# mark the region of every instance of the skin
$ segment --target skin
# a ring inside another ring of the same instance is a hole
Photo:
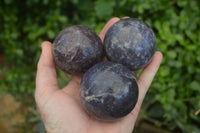
[[[151,62],[146,67],[141,74],[137,80],[139,88],[139,96],[138,101],[135,107],[130,114],[123,118],[117,121],[111,122],[100,121],[88,116],[81,106],[79,96],[79,86],[82,76],[83,75],[77,75],[73,77],[73,78],[64,88],[60,89],[58,88],[57,77],[55,66],[52,53],[52,43],[46,41],[41,44],[42,49],[42,53],[37,66],[36,86],[35,95],[35,99],[40,112],[47,132],[50,133],[131,133],[133,130],[142,102],[151,83],[161,63],[162,59],[162,54],[157,51],[154,56]],[[108,28],[120,19],[118,18],[112,18],[105,26],[99,35],[102,41]]]

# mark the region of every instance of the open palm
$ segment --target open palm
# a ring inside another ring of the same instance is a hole
[[[38,64],[36,82],[36,87],[35,96],[36,102],[41,114],[47,132],[52,133],[131,133],[134,127],[135,122],[145,95],[159,67],[162,60],[162,55],[160,52],[156,52],[152,60],[148,66],[144,69],[137,81],[139,88],[139,96],[138,101],[135,107],[130,114],[123,118],[119,120],[112,122],[99,121],[88,115],[83,109],[80,102],[79,95],[79,86],[82,75],[76,76],[69,82],[67,86],[61,89],[58,88],[56,71],[52,53],[52,44],[49,42],[42,42],[42,53]],[[111,25],[120,20],[117,18],[112,18],[105,26],[99,36],[103,40],[105,34]]]

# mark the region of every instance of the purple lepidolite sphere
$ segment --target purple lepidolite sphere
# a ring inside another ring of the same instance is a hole
[[[114,62],[120,63],[126,66],[131,70],[136,71],[139,69],[144,67],[149,63],[153,56],[155,52],[156,48],[156,38],[151,28],[146,24],[144,22],[137,19],[131,18],[126,18],[128,19],[123,19],[117,22],[113,25],[111,27],[107,32],[104,39],[104,46],[108,59]]]
[[[103,54],[103,48],[102,43],[98,35],[91,29],[85,26],[79,25],[75,25],[66,28],[61,31],[55,39],[53,43],[53,54],[55,62],[56,65],[62,70],[67,73],[72,74],[78,74],[86,72],[88,69],[94,65],[102,60]]]
[[[135,106],[138,98],[138,86],[135,78],[131,71],[126,67],[120,64],[111,62],[102,62],[97,64],[88,70],[84,75],[81,81],[80,88],[80,96],[81,102],[86,111],[92,116],[93,116],[98,119],[108,121],[119,119],[125,116],[131,112]]]

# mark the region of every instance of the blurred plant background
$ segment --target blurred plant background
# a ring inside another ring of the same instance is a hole
[[[143,104],[139,119],[144,120],[153,125],[170,132],[179,133],[200,133],[199,125],[200,121],[200,7],[200,0],[92,0],[28,0],[24,1],[18,0],[0,0],[0,91],[1,95],[0,99],[6,99],[1,101],[0,110],[1,119],[17,119],[20,121],[11,123],[7,122],[4,124],[12,124],[11,126],[15,128],[15,132],[35,133],[42,133],[44,130],[41,119],[36,107],[34,99],[36,68],[41,51],[40,45],[42,41],[47,40],[52,41],[62,29],[70,25],[79,24],[87,26],[99,33],[108,20],[113,17],[121,17],[128,16],[140,19],[147,23],[155,32],[157,39],[157,50],[161,51],[164,56],[162,64],[152,84]],[[58,80],[60,87],[67,84],[71,77],[58,70]],[[10,113],[6,110],[2,113],[6,107],[12,107]]]

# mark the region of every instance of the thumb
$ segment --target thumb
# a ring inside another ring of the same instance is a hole
[[[45,98],[47,98],[57,90],[58,90],[57,80],[57,76],[54,62],[53,58],[52,49],[52,43],[46,41],[44,42],[43,42],[41,46],[42,48],[42,53],[39,60],[37,67],[36,84],[35,97],[37,104],[39,100],[40,99],[44,99],[42,100],[43,102]]]

